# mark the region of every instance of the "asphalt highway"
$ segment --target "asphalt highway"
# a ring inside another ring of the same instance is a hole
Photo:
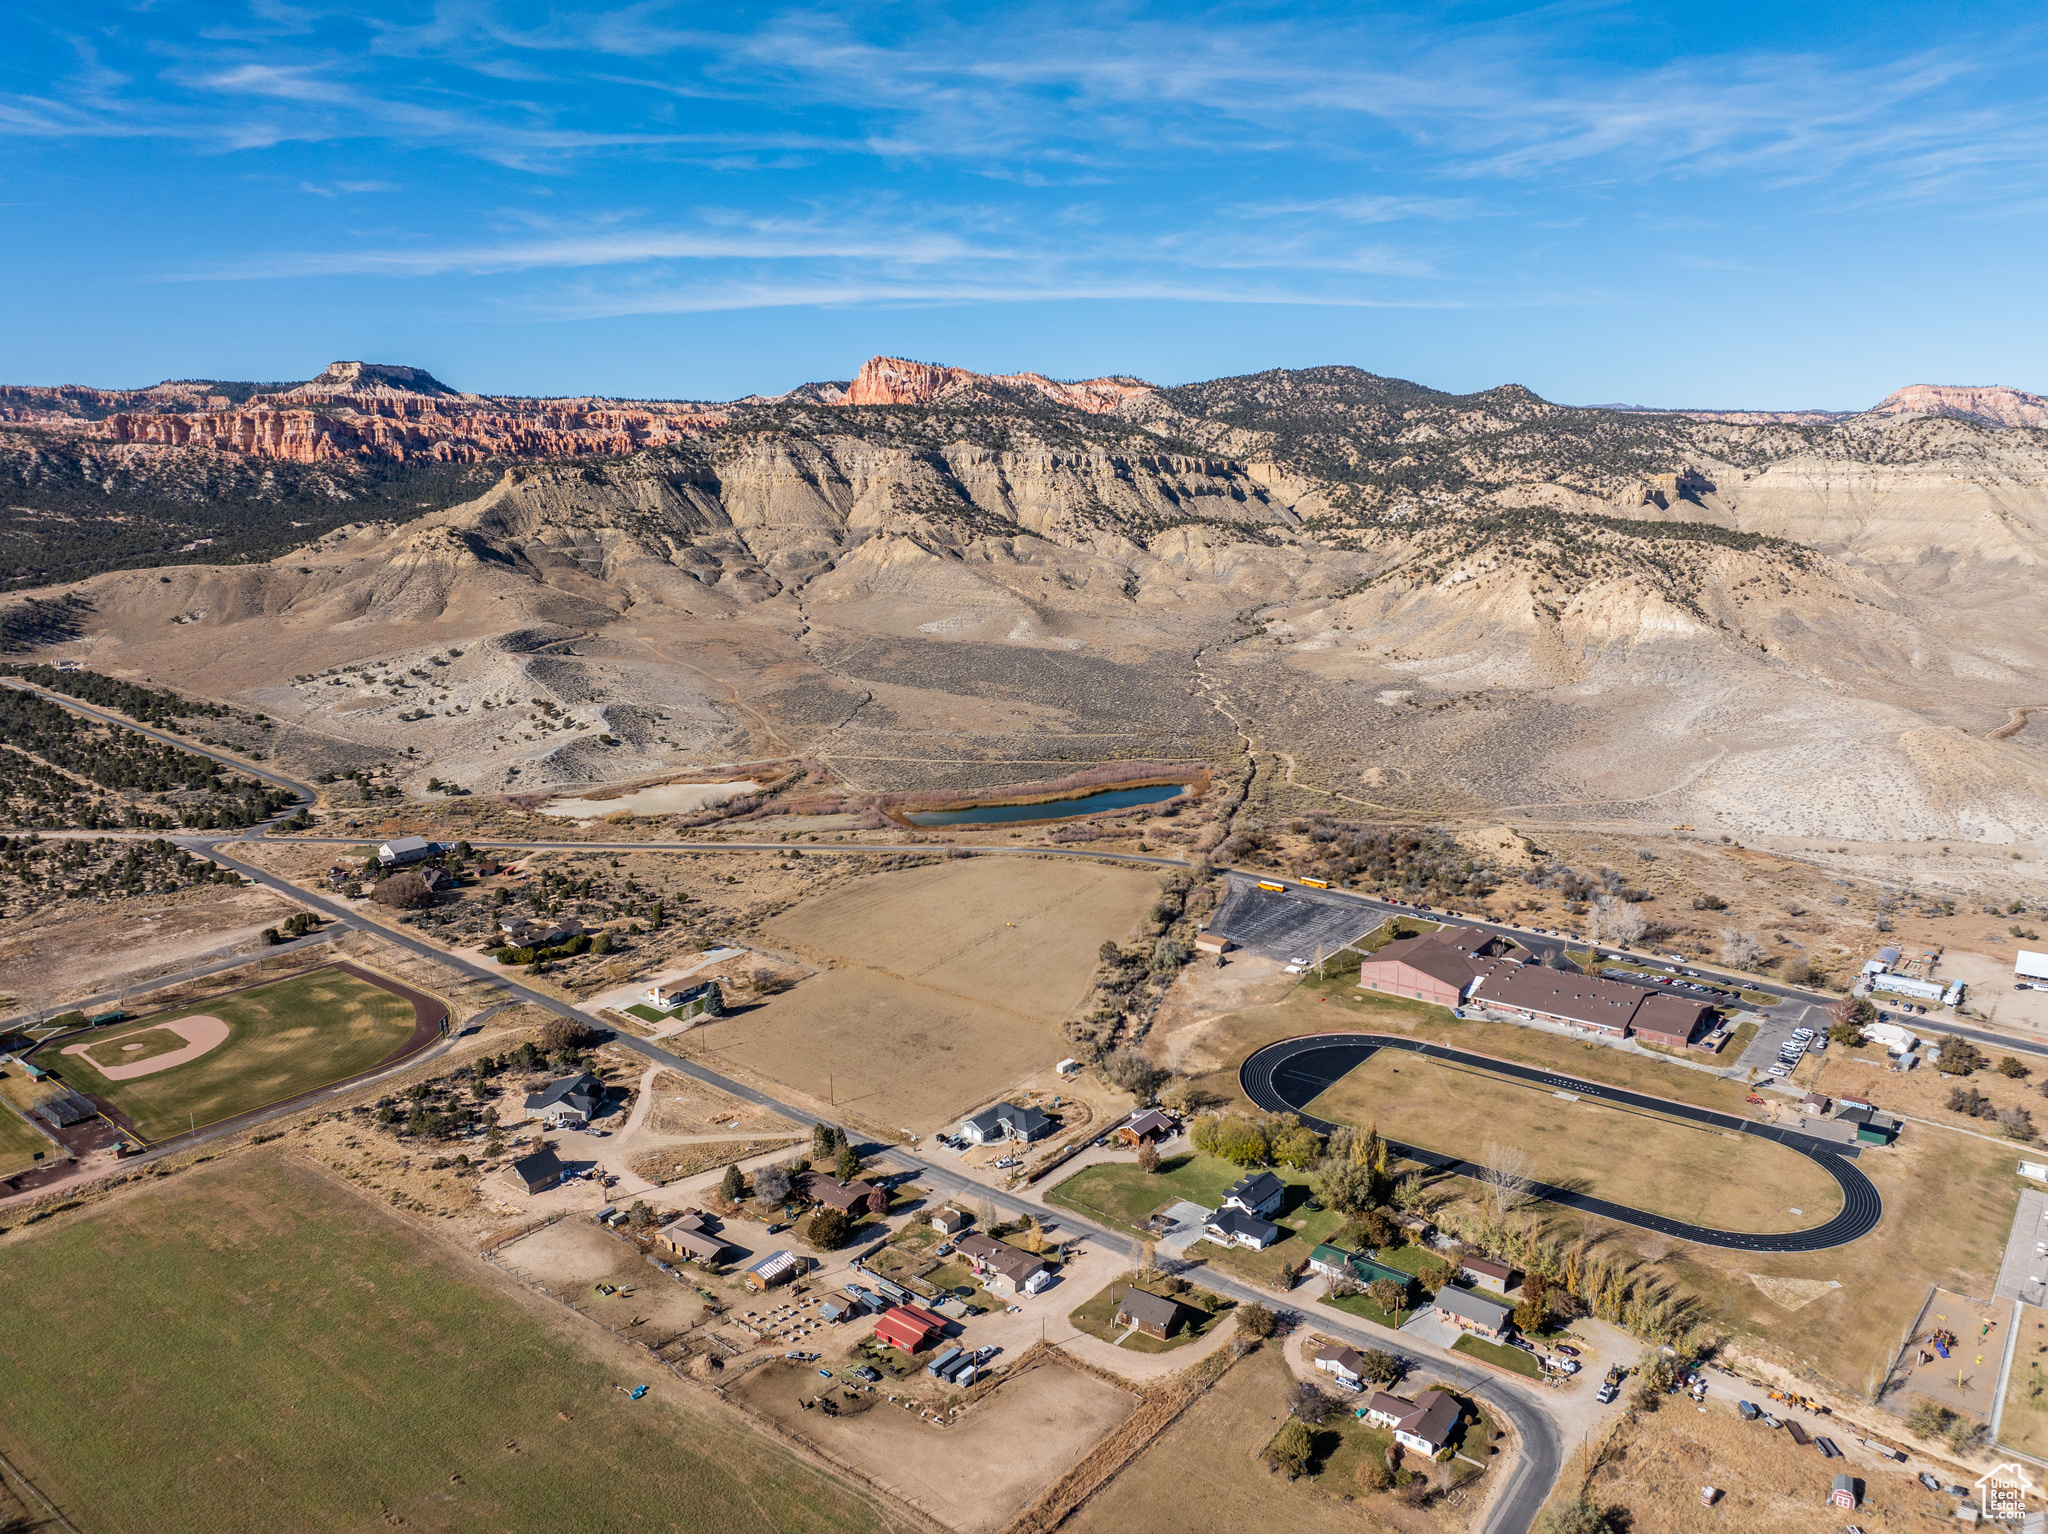
[[[1691,1242],[1728,1249],[1783,1253],[1826,1250],[1853,1242],[1874,1229],[1883,1215],[1881,1196],[1865,1174],[1832,1142],[1722,1113],[1404,1037],[1364,1033],[1332,1033],[1283,1040],[1258,1050],[1241,1066],[1240,1081],[1248,1097],[1267,1112],[1300,1114],[1303,1122],[1327,1134],[1339,1126],[1302,1111],[1331,1084],[1384,1048],[1400,1049],[1502,1075],[1537,1086],[1684,1120],[1701,1126],[1772,1140],[1814,1160],[1841,1185],[1845,1203],[1832,1219],[1807,1231],[1773,1234],[1733,1232],[1682,1222],[1566,1188],[1534,1182],[1529,1190],[1534,1197]],[[1474,1179],[1483,1175],[1479,1165],[1433,1151],[1388,1142],[1399,1156]]]

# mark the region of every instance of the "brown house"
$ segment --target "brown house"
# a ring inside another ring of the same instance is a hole
[[[842,1184],[828,1175],[815,1172],[805,1172],[793,1180],[793,1191],[809,1202],[835,1209],[851,1218],[857,1218],[864,1213],[886,1214],[888,1204],[887,1194],[874,1183],[860,1178]]]
[[[664,1229],[655,1235],[653,1242],[680,1257],[695,1260],[707,1265],[716,1265],[733,1249],[715,1237],[696,1230],[684,1229],[678,1224]]]
[[[1117,1326],[1135,1329],[1148,1336],[1163,1340],[1167,1339],[1181,1322],[1182,1308],[1175,1301],[1134,1287],[1126,1291],[1115,1317]]]
[[[1012,1295],[1036,1293],[1050,1279],[1050,1269],[1042,1259],[1019,1248],[979,1233],[959,1237],[956,1248],[992,1291]]]
[[[1156,1108],[1147,1108],[1135,1112],[1126,1123],[1118,1127],[1116,1134],[1121,1143],[1132,1146],[1171,1138],[1176,1128],[1174,1121],[1169,1115]]]

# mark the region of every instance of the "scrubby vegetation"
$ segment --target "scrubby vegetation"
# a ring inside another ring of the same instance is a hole
[[[203,885],[240,885],[241,876],[161,839],[146,841],[72,838],[48,839],[30,835],[0,838],[0,909],[10,916],[25,915],[60,901],[160,895]]]

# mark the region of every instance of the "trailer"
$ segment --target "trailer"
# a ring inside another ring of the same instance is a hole
[[[964,1351],[956,1346],[950,1346],[929,1364],[926,1371],[929,1376],[941,1379],[964,1355]]]
[[[1785,1428],[1795,1444],[1804,1447],[1811,1441],[1808,1434],[1798,1422],[1788,1417],[1785,1421]]]

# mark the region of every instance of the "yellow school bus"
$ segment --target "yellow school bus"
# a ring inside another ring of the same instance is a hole
[[[1286,886],[1281,883],[1261,880],[1257,882],[1257,887],[1264,890],[1279,892],[1285,892]]]
[[[1302,878],[1299,882],[1306,887],[1321,889],[1326,889],[1330,887],[1328,881],[1311,878]]]

